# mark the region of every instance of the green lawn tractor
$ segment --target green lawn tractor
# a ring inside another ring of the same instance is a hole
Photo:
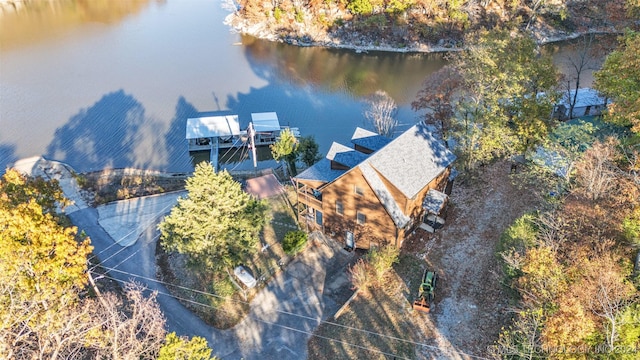
[[[434,292],[436,284],[437,277],[436,273],[427,269],[424,272],[421,285],[420,285],[417,298],[413,303],[413,309],[427,313],[429,313],[432,302],[434,298]]]

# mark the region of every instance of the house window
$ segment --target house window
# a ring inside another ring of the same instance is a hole
[[[336,201],[336,213],[340,215],[343,215],[344,213],[343,203],[340,201]]]
[[[354,187],[354,191],[356,195],[362,196],[364,195],[364,191],[363,188],[359,187],[356,184]]]
[[[321,211],[316,210],[316,214],[315,218],[317,226],[318,225],[322,225],[322,215],[323,215]]]
[[[366,221],[366,216],[365,214],[358,211],[357,214],[357,224],[362,225],[364,225]]]

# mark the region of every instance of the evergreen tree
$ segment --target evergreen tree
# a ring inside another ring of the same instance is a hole
[[[186,187],[188,194],[186,198],[179,199],[177,204],[158,227],[161,232],[161,244],[167,251],[176,251],[188,256],[190,264],[204,270],[221,271],[244,261],[257,252],[258,236],[265,223],[266,209],[265,202],[256,200],[242,190],[240,185],[225,170],[216,174],[209,164],[201,163],[196,168],[193,176],[186,181]]]
[[[307,136],[301,138],[299,143],[298,150],[298,157],[305,165],[309,167],[316,163],[323,157],[319,155],[319,145],[315,140],[313,136]]]

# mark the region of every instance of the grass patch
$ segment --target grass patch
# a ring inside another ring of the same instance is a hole
[[[387,273],[379,284],[362,290],[357,297],[338,320],[329,320],[345,326],[344,327],[323,323],[315,332],[316,336],[312,337],[308,343],[309,359],[345,359],[349,358],[386,359],[395,357],[404,358],[416,358],[415,342],[424,343],[431,334],[430,326],[431,321],[428,315],[416,312],[411,308],[412,295],[408,282],[415,281],[414,285],[418,286],[422,273],[421,265],[425,262],[412,255],[403,254],[393,269]],[[334,341],[325,338],[336,339]]]

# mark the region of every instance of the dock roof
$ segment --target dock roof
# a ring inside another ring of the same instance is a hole
[[[572,100],[575,95],[576,99],[576,102],[574,106],[575,108],[579,108],[588,106],[599,105],[604,105],[606,102],[606,100],[597,90],[589,88],[578,88],[580,89],[569,91],[571,92],[565,92],[559,101],[559,103],[568,107]]]
[[[252,113],[251,116],[254,129],[257,132],[269,132],[276,131],[280,130],[280,126],[278,118],[277,113],[273,112],[265,112],[261,113]]]
[[[217,137],[227,137],[236,136],[241,134],[239,123],[237,115],[227,115],[223,116],[215,116],[195,118],[187,118],[186,135],[186,139],[191,139]]]

